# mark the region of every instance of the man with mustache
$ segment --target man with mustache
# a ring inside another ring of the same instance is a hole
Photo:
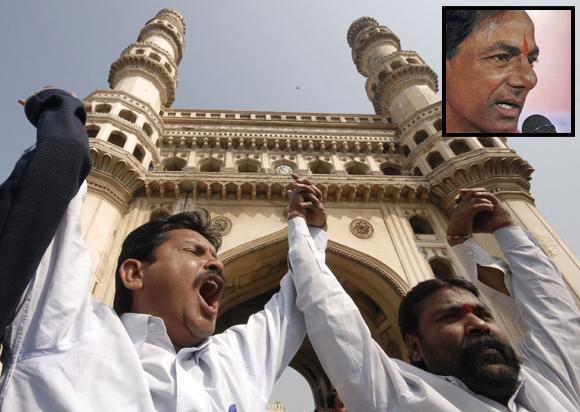
[[[281,280],[280,289],[260,312],[253,314],[246,324],[233,326],[221,334],[213,335],[224,285],[223,265],[216,256],[221,240],[212,230],[208,212],[183,213],[150,221],[131,232],[124,241],[117,266],[114,310],[99,302],[92,302],[87,293],[91,278],[90,256],[84,244],[80,221],[82,204],[87,188],[86,177],[91,167],[87,135],[84,126],[86,115],[82,102],[63,90],[47,89],[31,96],[24,104],[27,117],[37,129],[37,143],[20,160],[8,180],[0,186],[0,259],[0,317],[3,348],[0,387],[0,411],[190,411],[209,412],[264,411],[275,382],[301,345],[305,332],[303,316],[296,306],[296,291],[289,274]],[[326,236],[315,216],[308,212],[300,225],[289,225],[289,236],[313,237],[319,254],[324,254]],[[290,215],[303,204],[303,193],[314,193],[312,188],[299,183],[291,196]]]
[[[539,54],[534,35],[534,24],[524,10],[459,10],[446,8],[445,12],[446,48],[445,75],[445,133],[518,133],[517,126],[528,92],[536,86],[537,79],[533,66]]]
[[[407,347],[410,363],[388,357],[374,340],[357,307],[317,253],[312,240],[307,237],[292,239],[289,258],[298,294],[297,302],[305,317],[308,336],[327,374],[341,395],[348,410],[361,411],[580,411],[580,315],[574,300],[553,263],[527,232],[515,225],[506,206],[484,188],[461,190],[447,230],[448,241],[470,277],[477,280],[489,299],[505,298],[515,305],[527,328],[519,344],[521,362],[473,283],[461,278],[433,279],[419,283],[403,298],[399,310],[399,326]],[[494,233],[508,264],[505,271],[476,245],[472,237],[473,232]]]

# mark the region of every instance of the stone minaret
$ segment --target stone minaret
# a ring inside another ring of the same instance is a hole
[[[416,113],[420,109],[440,101],[437,95],[437,75],[419,56],[415,51],[401,51],[399,38],[386,27],[380,25],[373,19],[369,17],[362,17],[351,24],[347,36],[348,43],[352,50],[352,57],[358,70],[367,80],[365,88],[369,99],[373,104],[376,113],[389,117],[392,122],[400,124]]]
[[[111,66],[109,77],[109,83],[112,90],[125,92],[148,103],[154,111],[159,112],[162,106],[169,107],[174,102],[178,76],[178,66],[183,56],[184,44],[185,24],[182,17],[178,12],[168,9],[163,9],[142,28],[136,41],[126,48],[121,55]]]
[[[85,238],[92,255],[94,277],[92,285],[92,294],[110,303],[114,293],[114,283],[111,279],[122,240],[135,223],[130,220],[131,203],[137,193],[143,191],[147,172],[155,169],[160,161],[160,150],[163,127],[162,113],[174,102],[178,76],[178,65],[183,57],[185,26],[182,16],[174,10],[163,9],[141,29],[137,41],[129,45],[111,66],[109,77],[110,89],[94,91],[87,99],[93,105],[87,120],[87,129],[90,139],[90,147],[93,164],[93,170],[88,179],[89,190],[83,213],[83,225],[85,229]]]

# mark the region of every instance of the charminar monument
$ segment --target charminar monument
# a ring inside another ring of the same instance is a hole
[[[376,113],[363,114],[198,110],[172,107],[178,85],[178,70],[184,51],[186,26],[180,13],[165,8],[150,20],[111,66],[108,78],[110,89],[96,90],[86,98],[92,106],[87,122],[93,168],[88,178],[89,190],[82,217],[86,243],[91,251],[94,273],[90,291],[95,298],[112,303],[115,287],[114,272],[122,241],[131,230],[154,217],[199,208],[207,208],[224,239],[219,258],[226,264],[226,285],[217,331],[244,321],[270,298],[287,268],[286,191],[291,185],[290,171],[308,176],[322,191],[327,209],[330,239],[326,261],[360,309],[376,341],[393,357],[407,356],[397,325],[397,310],[401,297],[417,282],[433,277],[459,276],[463,270],[446,242],[445,231],[454,196],[461,187],[486,187],[507,203],[516,220],[535,235],[545,252],[553,258],[576,297],[580,296],[580,263],[538,211],[529,190],[533,168],[500,138],[443,138],[437,76],[415,51],[404,51],[397,35],[368,16],[357,19],[348,29],[346,38],[357,70],[366,80],[364,89]],[[305,377],[312,388],[316,404],[321,404],[331,386],[307,341],[290,365]],[[520,333],[508,314],[498,314],[513,339]],[[476,235],[491,253],[500,253],[491,235]]]

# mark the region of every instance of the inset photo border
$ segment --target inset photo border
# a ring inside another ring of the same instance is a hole
[[[480,6],[442,6],[443,43],[442,48],[443,88],[442,97],[443,137],[483,136],[532,137],[557,136],[575,136],[575,87],[574,6],[523,7],[519,6],[486,7]]]

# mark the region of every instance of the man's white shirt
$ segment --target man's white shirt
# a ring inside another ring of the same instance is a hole
[[[579,411],[580,407],[578,379],[580,375],[580,320],[577,308],[560,275],[553,264],[521,228],[511,227],[498,230],[495,235],[509,264],[511,272],[506,284],[523,320],[529,328],[521,342],[524,363],[520,375],[520,384],[507,407],[471,391],[458,378],[435,375],[400,360],[389,358],[374,340],[359,311],[325,263],[324,257],[310,235],[303,218],[295,218],[289,224],[289,258],[292,276],[298,292],[297,305],[304,314],[309,338],[328,376],[339,392],[349,411],[459,411],[463,412],[502,411]],[[467,244],[453,247],[454,251],[466,266],[476,268],[472,248]]]
[[[296,291],[289,274],[282,279],[280,291],[272,297],[263,310],[251,316],[247,324],[234,326],[223,333],[211,337],[196,347],[182,349],[176,354],[168,336],[162,319],[143,314],[124,314],[121,320],[107,305],[91,301],[87,293],[91,276],[89,254],[83,241],[80,220],[82,202],[87,190],[84,182],[77,195],[72,199],[53,240],[45,253],[33,279],[22,299],[16,318],[6,331],[2,375],[0,383],[0,410],[5,411],[108,411],[261,411],[265,410],[274,383],[301,345],[305,332],[303,315],[296,307]],[[318,246],[323,249],[326,245],[324,241]],[[314,229],[313,234],[316,238],[318,230]]]

